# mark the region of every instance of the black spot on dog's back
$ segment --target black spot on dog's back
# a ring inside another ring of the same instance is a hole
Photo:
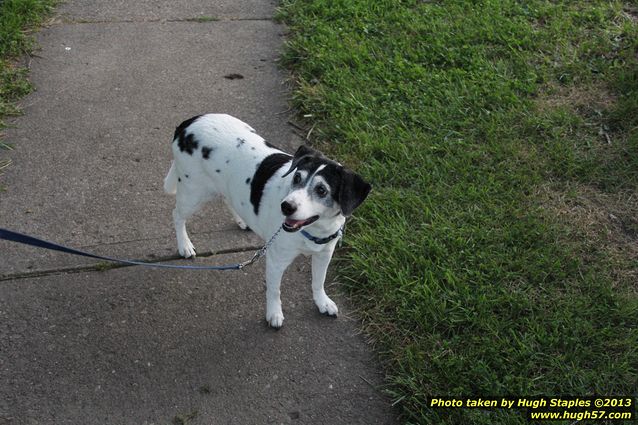
[[[202,150],[202,157],[205,159],[209,159],[210,155],[210,154],[213,150],[213,148],[208,147],[204,146],[206,147],[202,147],[201,152]]]
[[[178,142],[178,146],[182,152],[186,152],[191,155],[192,155],[194,151],[198,148],[198,143],[193,134],[189,134],[179,138]]]
[[[182,122],[175,130],[173,140],[183,138],[185,135],[186,129],[193,123],[203,115],[199,115],[188,119]]]
[[[269,179],[283,166],[291,160],[292,156],[284,153],[276,153],[268,156],[259,164],[252,180],[251,189],[250,201],[253,206],[254,213],[257,215],[259,211],[260,202],[262,198],[264,188]]]
[[[186,152],[191,155],[198,147],[198,143],[192,134],[186,134],[188,127],[198,119],[202,116],[200,115],[184,121],[175,129],[174,136],[173,140],[177,140],[178,146],[182,152]]]

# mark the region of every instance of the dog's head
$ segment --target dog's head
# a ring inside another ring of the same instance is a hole
[[[293,173],[291,181],[291,192],[282,200],[281,209],[285,217],[283,227],[285,231],[294,232],[318,220],[326,218],[332,219],[339,215],[348,216],[363,202],[371,190],[371,186],[358,175],[329,159],[319,152],[306,146],[301,146],[294,155],[290,169],[281,177],[285,177]]]

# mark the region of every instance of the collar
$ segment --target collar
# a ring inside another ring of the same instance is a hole
[[[300,230],[300,233],[305,237],[311,241],[317,244],[326,244],[337,238],[342,237],[344,232],[345,226],[345,222],[337,231],[328,237],[320,238],[313,236],[304,230]]]

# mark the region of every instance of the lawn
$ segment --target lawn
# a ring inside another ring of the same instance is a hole
[[[20,112],[15,102],[21,97],[33,90],[27,79],[27,68],[18,63],[18,58],[31,52],[34,46],[33,40],[28,31],[37,26],[51,10],[57,0],[0,0],[0,131],[5,127],[4,118],[16,115]],[[11,146],[3,142],[0,132],[0,149],[11,149]],[[0,171],[8,165],[8,161],[0,159]]]
[[[283,0],[278,16],[290,30],[282,61],[291,71],[295,88],[293,102],[307,121],[314,144],[358,171],[373,184],[373,194],[355,214],[339,256],[338,281],[355,302],[367,334],[386,364],[387,388],[406,424],[527,424],[524,410],[430,409],[426,400],[436,396],[638,395],[638,3],[627,1],[558,2],[542,0],[512,1]]]

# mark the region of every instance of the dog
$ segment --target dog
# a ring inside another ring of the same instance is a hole
[[[324,289],[326,273],[336,245],[342,234],[346,219],[368,196],[372,186],[358,175],[306,145],[300,146],[293,155],[283,152],[260,137],[252,127],[238,119],[226,114],[206,114],[191,118],[183,122],[176,128],[172,144],[173,161],[164,182],[164,188],[167,193],[176,195],[176,205],[173,216],[179,254],[187,258],[197,255],[187,233],[186,222],[203,204],[221,194],[239,228],[252,230],[264,240],[268,240],[282,227],[284,231],[277,235],[266,253],[266,320],[272,328],[281,328],[284,319],[280,297],[280,286],[283,273],[299,254],[312,257],[312,286],[313,300],[321,313],[337,317],[338,307],[328,296]]]

